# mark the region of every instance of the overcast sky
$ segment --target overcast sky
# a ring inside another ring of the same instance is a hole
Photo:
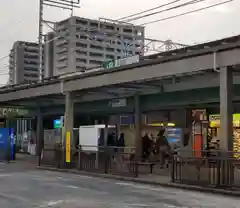
[[[238,22],[240,18],[240,0],[234,0],[234,1],[224,5],[173,19],[152,24],[146,26],[146,37],[162,40],[170,39],[176,42],[188,44],[200,43],[226,37],[240,34],[240,27]],[[14,41],[18,40],[37,41],[38,27],[38,5],[39,0],[0,0],[0,26],[1,30],[0,43],[0,58],[6,55],[8,55]],[[115,19],[157,6],[174,0],[151,0],[147,1],[143,0],[85,0],[81,0],[81,8],[74,11],[74,15],[79,16],[96,19],[100,17]],[[181,8],[174,11],[170,11],[133,22],[137,24],[141,24],[149,21],[163,18],[184,12],[210,5],[217,2],[226,1],[224,0],[205,0],[205,3],[199,3],[194,5]],[[44,13],[44,18],[53,21],[57,21],[67,17],[71,14],[67,11],[64,11],[60,9],[50,8],[45,8]],[[0,85],[7,82],[7,75],[1,75],[4,72],[1,70],[7,70],[4,65],[8,65],[8,59],[0,60]],[[190,0],[182,0],[182,3],[189,1]]]

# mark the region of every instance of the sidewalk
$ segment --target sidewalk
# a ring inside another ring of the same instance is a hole
[[[197,191],[201,192],[218,194],[232,196],[240,196],[240,190],[227,190],[214,188],[210,188],[198,186],[182,184],[175,183],[169,182],[169,178],[170,177],[166,176],[146,175],[137,177],[132,177],[122,176],[107,174],[95,173],[82,171],[71,169],[60,169],[49,167],[38,167],[40,166],[36,167],[41,170],[45,170],[63,172],[72,173],[76,174],[89,175],[93,177],[99,177],[108,179],[112,179],[124,181],[140,183],[148,185],[163,186],[161,187],[177,188],[187,190]]]

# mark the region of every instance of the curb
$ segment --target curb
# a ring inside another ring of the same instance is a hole
[[[216,188],[200,187],[201,186],[188,185],[173,183],[169,182],[169,183],[160,182],[144,180],[144,179],[129,177],[113,175],[109,174],[95,173],[90,172],[82,171],[67,169],[61,169],[49,167],[43,167],[37,166],[37,169],[41,170],[45,170],[59,172],[71,173],[75,174],[86,175],[94,177],[109,179],[119,180],[122,181],[139,183],[147,185],[161,186],[164,187],[181,189],[186,190],[190,190],[200,192],[216,194],[221,195],[225,195],[235,197],[239,197],[240,195],[240,191],[225,190]]]

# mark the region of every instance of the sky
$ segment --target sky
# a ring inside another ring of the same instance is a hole
[[[199,12],[152,24],[146,25],[145,32],[145,37],[161,40],[171,39],[172,41],[190,45],[211,41],[231,36],[240,34],[240,25],[237,23],[240,18],[240,0],[233,0],[232,2],[220,6]],[[37,42],[38,32],[38,14],[39,0],[0,0],[0,26],[1,30],[0,43],[0,59],[9,54],[14,41],[20,40]],[[174,0],[151,0],[147,1],[141,0],[123,0],[119,1],[115,0],[81,0],[80,4],[81,8],[74,10],[74,15],[95,19],[102,17],[110,19],[116,19],[142,11],[173,1]],[[205,0],[204,2],[180,8],[173,11],[169,11],[133,22],[135,24],[142,24],[149,21],[163,18],[189,11],[216,3],[222,2],[226,0]],[[44,19],[52,21],[59,21],[70,16],[70,12],[68,11],[54,8],[44,7]],[[6,83],[8,78],[7,71],[8,59],[0,60],[0,85]],[[184,3],[190,0],[182,0],[179,2]],[[43,30],[47,31],[47,27]]]

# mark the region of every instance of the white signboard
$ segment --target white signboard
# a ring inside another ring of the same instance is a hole
[[[127,105],[127,101],[124,97],[123,99],[116,99],[112,100],[109,102],[109,106],[114,107],[112,108],[119,107],[125,107]]]
[[[126,65],[127,65],[139,62],[139,55],[134,55],[136,56],[131,56],[121,59],[116,60],[115,63],[115,67]]]

